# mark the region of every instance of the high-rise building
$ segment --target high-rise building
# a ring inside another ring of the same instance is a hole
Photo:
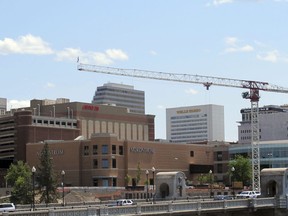
[[[5,98],[0,98],[0,115],[4,115],[6,113],[7,107],[7,99]]]
[[[288,140],[288,109],[287,105],[281,106],[270,105],[268,106],[260,107],[259,110],[259,140],[261,141],[284,140]],[[238,127],[238,142],[241,144],[251,144],[251,109],[241,109],[242,120],[239,122],[240,124]]]
[[[184,143],[192,143],[204,141],[224,141],[225,134],[224,129],[224,107],[219,105],[208,104],[210,105],[204,105],[184,107],[170,108],[166,109],[166,135],[167,139],[171,142]]]
[[[93,98],[92,103],[95,104],[106,104],[118,106],[128,108],[130,113],[145,114],[145,96],[144,91],[136,90],[135,90],[133,86],[113,83],[107,83],[102,86],[98,87]]]

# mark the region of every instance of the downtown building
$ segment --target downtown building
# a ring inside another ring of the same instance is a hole
[[[184,107],[170,108],[166,108],[166,137],[170,142],[185,143],[194,143],[206,141],[224,141],[225,137],[224,126],[224,107],[219,105],[208,104],[210,105],[204,105]]]
[[[144,91],[136,90],[135,90],[133,86],[113,83],[107,83],[102,86],[98,87],[93,98],[92,103],[95,104],[108,104],[117,106],[121,107],[125,107],[129,109],[129,112],[139,114],[145,114],[145,95]]]
[[[288,106],[280,106],[270,105],[268,106],[260,107],[259,110],[259,141],[266,141],[287,140],[288,138]],[[251,109],[241,109],[241,114],[242,118],[239,122],[238,131],[238,140],[239,144],[251,144]]]
[[[5,98],[0,98],[0,116],[5,114],[7,110],[7,99]]]
[[[26,154],[26,144],[39,142],[43,143],[50,140],[61,140],[65,141],[77,139],[90,139],[92,134],[103,133],[110,133],[115,135],[119,140],[138,141],[154,141],[154,115],[135,114],[129,112],[127,108],[105,105],[98,105],[89,103],[75,102],[70,102],[69,99],[45,100],[37,100],[35,99],[30,101],[30,107],[11,110],[4,115],[0,115],[0,168],[1,172],[0,181],[0,186],[4,184],[4,170],[8,168],[12,162],[20,160],[27,161]]]

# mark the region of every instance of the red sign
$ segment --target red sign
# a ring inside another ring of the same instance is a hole
[[[82,108],[82,110],[98,111],[99,111],[99,107],[98,106],[90,105],[83,105]]]

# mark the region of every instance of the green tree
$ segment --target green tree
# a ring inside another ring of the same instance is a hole
[[[241,155],[236,155],[234,160],[231,160],[228,164],[228,175],[232,177],[233,177],[233,181],[238,181],[243,182],[244,185],[248,185],[251,183],[252,175],[252,167],[250,159],[245,157]],[[232,171],[232,167],[234,167],[234,171]]]
[[[32,188],[31,179],[32,173],[30,168],[27,164],[22,161],[19,161],[15,164],[11,164],[7,172],[7,176],[6,174],[5,179],[6,180],[8,184],[12,186],[10,201],[16,204],[26,204],[31,203],[32,199]]]
[[[41,195],[40,200],[40,202],[45,202],[46,204],[51,203],[56,201],[57,197],[57,191],[56,193],[57,187],[57,179],[55,174],[53,170],[53,166],[52,159],[49,149],[48,145],[49,144],[45,143],[40,156],[40,165],[38,166],[37,173],[37,181],[39,186],[39,190]]]
[[[142,170],[141,172],[140,162],[138,162],[137,167],[136,181],[136,185],[138,185],[141,179],[141,174]]]

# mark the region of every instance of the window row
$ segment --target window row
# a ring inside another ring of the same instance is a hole
[[[106,144],[102,145],[93,145],[92,148],[92,152],[90,152],[90,147],[89,145],[85,145],[84,147],[84,151],[83,152],[84,156],[87,156],[91,154],[93,155],[97,155],[100,154],[99,149],[100,147],[101,149],[101,153],[102,155],[109,154],[109,148],[110,147]],[[123,146],[118,146],[118,153],[117,150],[117,146],[115,145],[111,145],[111,152],[110,154],[116,154],[123,155],[124,153],[124,151]]]

